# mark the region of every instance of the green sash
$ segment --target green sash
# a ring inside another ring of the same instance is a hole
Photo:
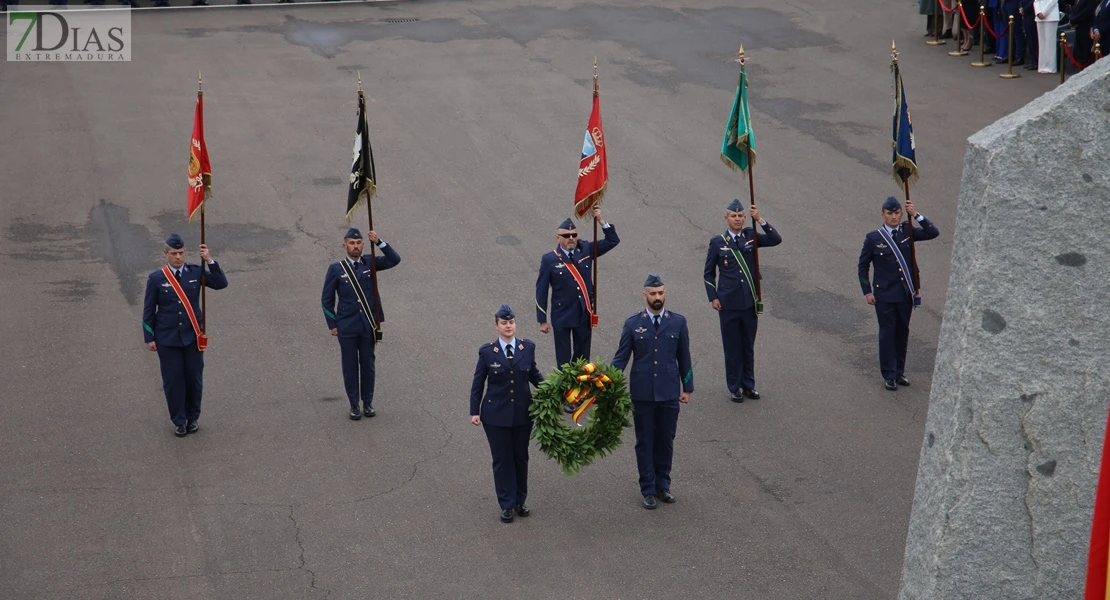
[[[739,264],[742,271],[748,280],[750,289],[755,306],[757,316],[762,314],[764,308],[762,300],[756,296],[755,283],[744,258],[739,251],[731,247],[729,240],[726,236],[722,235],[726,245],[731,251]]]

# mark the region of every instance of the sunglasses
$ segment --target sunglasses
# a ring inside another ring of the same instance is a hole
[[[570,239],[577,238],[579,234],[575,233],[565,233],[561,234],[557,234],[561,237],[565,239]]]

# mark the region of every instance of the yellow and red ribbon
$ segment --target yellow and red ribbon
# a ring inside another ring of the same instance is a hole
[[[569,404],[576,407],[572,415],[573,420],[577,424],[580,418],[596,400],[594,393],[605,389],[606,384],[611,383],[611,379],[603,373],[598,372],[596,365],[588,363],[582,366],[582,374],[576,376],[575,380],[580,383],[566,392],[563,397]]]

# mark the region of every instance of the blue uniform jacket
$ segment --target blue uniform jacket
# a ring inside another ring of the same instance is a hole
[[[339,336],[371,335],[372,331],[368,320],[362,313],[355,291],[349,282],[345,270],[338,261],[329,265],[323,287],[321,302],[328,329],[337,328]],[[368,257],[362,256],[359,260],[360,268],[356,269],[358,280],[370,305],[370,310],[374,310],[377,300],[375,296],[372,276]],[[389,243],[384,248],[380,248],[384,255],[374,257],[377,271],[386,270],[395,266],[402,260]]]
[[[714,237],[709,240],[706,260],[703,274],[709,301],[719,300],[722,310],[744,310],[752,308],[754,304],[751,283],[746,278],[731,249],[729,235],[725,233]],[[739,233],[744,242],[743,247],[740,251],[754,277],[753,238],[753,228],[747,226]],[[762,227],[765,232],[757,235],[758,247],[776,246],[783,240],[777,231],[768,223]]]
[[[632,402],[671,401],[678,399],[681,391],[692,393],[694,389],[688,330],[685,316],[665,309],[657,332],[651,318],[645,309],[625,321],[618,348],[611,363],[615,367],[623,371],[631,358],[633,364],[627,377]]]
[[[144,297],[143,319],[144,343],[152,342],[169,347],[183,347],[196,343],[196,336],[191,322],[175,291],[160,268],[149,274]],[[228,282],[225,275],[217,264],[212,264],[203,269],[197,264],[185,263],[180,283],[193,309],[199,325],[203,318],[200,301],[201,277],[202,271],[206,274],[205,281],[206,287],[217,290],[227,288]]]
[[[484,425],[508,427],[529,425],[531,421],[528,411],[532,401],[530,385],[539,386],[543,378],[535,363],[535,345],[531,340],[517,338],[513,360],[508,360],[502,352],[500,341],[484,344],[479,349],[470,398],[470,416],[479,415]]]
[[[537,319],[539,323],[548,322],[548,288],[551,288],[550,299],[551,306],[550,319],[552,327],[573,328],[589,323],[582,292],[574,278],[565,266],[565,253],[559,248],[542,255],[536,287]],[[593,293],[592,273],[593,263],[593,242],[580,239],[575,251],[575,266],[585,282],[588,295]],[[619,244],[620,240],[615,231],[615,227],[611,223],[608,228],[603,228],[604,238],[598,242],[598,256],[602,256]]]
[[[874,293],[876,300],[882,302],[899,302],[912,298],[904,283],[904,275],[893,251],[876,229],[866,233],[858,264],[858,273],[863,295]],[[905,223],[901,223],[892,236],[907,263],[910,262],[910,245]],[[921,222],[922,227],[914,227],[914,241],[924,241],[934,239],[940,235],[939,231],[928,219],[923,218]],[[874,269],[873,284],[869,277],[869,268],[873,265]]]

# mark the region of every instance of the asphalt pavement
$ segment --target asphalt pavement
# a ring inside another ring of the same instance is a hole
[[[567,0],[424,0],[134,11],[131,63],[0,63],[0,307],[0,374],[0,596],[13,599],[592,598],[882,599],[896,596],[946,286],[966,137],[1057,85],[1058,77],[1029,73],[1010,81],[937,48],[926,46],[915,2],[756,0],[744,8],[722,0],[587,3]],[[602,208],[623,242],[601,261],[595,355],[611,359],[624,317],[640,309],[643,278],[657,271],[667,283],[668,307],[689,318],[696,392],[680,416],[673,474],[677,504],[640,509],[631,430],[616,453],[570,478],[532,446],[529,519],[499,524],[486,439],[468,420],[468,395],[478,345],[494,339],[493,312],[504,302],[517,309],[520,335],[536,340],[541,371],[553,368],[553,342],[533,319],[535,270],[571,209],[596,55],[611,182]],[[180,440],[172,436],[155,356],[142,344],[141,309],[145,274],[159,266],[163,239],[177,230],[196,256],[200,226],[185,221],[185,179],[198,69],[204,76],[206,133],[215,190],[206,210],[207,242],[231,283],[207,295],[209,335],[201,432]],[[756,365],[761,400],[736,404],[728,400],[717,319],[706,300],[701,273],[709,237],[724,231],[724,207],[735,197],[748,204],[747,180],[721,164],[718,149],[739,73],[734,54],[742,43],[747,51],[758,156],[754,172],[759,209],[785,241],[760,253],[767,313],[760,320]],[[325,326],[318,296],[328,263],[340,256],[359,74],[364,82],[379,182],[373,225],[403,258],[398,268],[380,273],[386,332],[377,354],[377,418],[348,421],[336,343]],[[890,40],[898,42],[922,177],[912,191],[917,208],[939,225],[941,238],[918,245],[925,303],[913,316],[908,372],[913,386],[887,393],[878,374],[875,316],[860,294],[855,265],[865,231],[878,226],[882,198],[901,195],[890,174],[892,92]]]

